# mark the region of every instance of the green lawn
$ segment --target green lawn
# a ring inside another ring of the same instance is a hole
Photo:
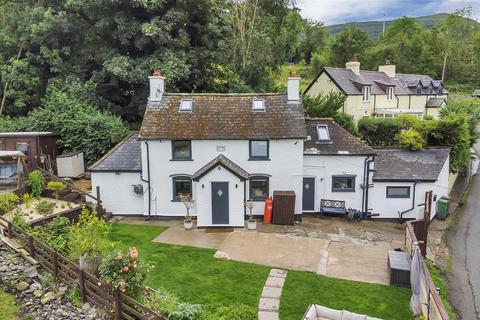
[[[20,311],[20,307],[16,304],[14,296],[5,292],[2,290],[0,290],[0,320],[12,320],[17,319],[16,314]]]
[[[148,276],[147,284],[154,288],[162,288],[175,293],[184,301],[192,303],[229,305],[246,304],[256,308],[270,268],[263,266],[213,258],[214,250],[163,244],[150,242],[166,228],[160,227],[137,225],[113,224],[112,240],[121,242],[126,246],[135,246],[139,249],[140,257],[157,266]],[[293,319],[297,320],[302,316],[309,304],[316,303],[332,308],[343,309],[391,320],[399,319],[413,319],[408,307],[411,291],[401,288],[330,278],[306,272],[289,271],[281,299],[280,314],[282,320]]]

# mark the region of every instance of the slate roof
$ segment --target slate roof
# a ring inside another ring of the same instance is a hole
[[[245,180],[249,178],[249,173],[229,159],[222,154],[220,154],[208,163],[193,174],[192,179],[193,180],[197,181],[203,176],[213,169],[218,165],[220,165],[240,178],[240,179]]]
[[[426,104],[427,109],[429,107],[435,108],[433,107],[441,107],[445,100],[444,98],[429,98],[429,99]]]
[[[374,165],[375,171],[372,181],[419,181],[432,182],[436,181],[450,153],[450,149],[445,147],[431,147],[416,151],[393,148],[379,149],[375,149],[377,154]]]
[[[160,102],[149,102],[144,117],[139,135],[140,139],[291,139],[302,139],[306,137],[303,107],[301,102],[295,102],[287,101],[287,94],[169,94],[164,94]],[[252,104],[254,99],[261,99],[265,101],[266,112],[252,112]],[[179,104],[182,99],[192,99],[192,112],[179,112]]]
[[[348,95],[362,95],[362,85],[371,85],[371,94],[375,94],[382,95],[386,94],[386,86],[394,86],[395,95],[416,95],[416,88],[419,82],[422,88],[421,94],[424,95],[438,94],[439,87],[444,85],[441,81],[433,79],[427,75],[415,74],[396,74],[395,77],[389,78],[384,72],[360,70],[359,75],[355,74],[352,70],[345,68],[324,67],[316,78],[310,84],[305,91],[306,93],[324,71],[326,72],[343,92]],[[428,93],[428,87],[432,84],[433,93]],[[443,93],[448,93],[444,88]]]
[[[307,155],[374,155],[376,151],[351,134],[329,118],[307,118],[306,121],[307,135],[307,139],[304,143],[304,154]],[[326,125],[328,129],[330,138],[330,142],[318,141],[317,126],[320,125]]]
[[[141,157],[141,143],[138,137],[138,132],[132,132],[99,160],[88,169],[89,171],[96,172],[139,172],[142,170]]]

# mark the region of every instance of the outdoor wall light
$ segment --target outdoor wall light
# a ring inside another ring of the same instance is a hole
[[[235,188],[238,188],[238,184],[235,184]]]
[[[202,190],[204,188],[204,184],[202,184]]]

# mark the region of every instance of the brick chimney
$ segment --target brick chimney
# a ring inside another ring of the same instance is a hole
[[[355,55],[350,61],[345,64],[346,68],[351,70],[357,75],[361,74],[360,73],[360,63]]]
[[[161,75],[160,71],[156,70],[157,71],[154,71],[153,75],[148,77],[149,78],[150,90],[149,101],[161,101],[165,88],[164,89],[165,83],[165,78],[161,76]]]
[[[384,65],[380,65],[378,69],[379,72],[384,72],[387,76],[392,78],[395,77],[396,73],[396,66],[393,64],[388,60],[386,60]]]
[[[288,101],[299,101],[300,99],[300,77],[298,77],[296,72],[294,71],[290,71],[289,76],[287,80],[287,95]]]

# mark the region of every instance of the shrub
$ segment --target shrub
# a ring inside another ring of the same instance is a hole
[[[345,113],[341,112],[336,114],[333,117],[334,121],[338,124],[343,128],[352,134],[357,136],[359,135],[357,127],[353,117]]]
[[[117,289],[132,297],[137,297],[141,295],[144,288],[144,281],[149,268],[142,264],[138,259],[138,250],[134,247],[129,249],[129,253],[124,253],[119,251],[107,258],[100,267],[99,272],[102,279],[106,282],[113,285]]]
[[[55,203],[46,200],[42,200],[36,204],[35,209],[39,214],[45,215],[45,216],[53,213],[55,205]]]
[[[49,181],[47,185],[47,190],[49,190],[54,191],[54,195],[57,200],[59,198],[59,194],[58,191],[66,190],[64,189],[66,188],[64,183],[57,181]]]
[[[42,277],[41,282],[43,288],[47,290],[54,284],[55,280],[52,274],[49,273]]]
[[[446,107],[440,109],[440,116],[442,119],[446,118],[449,114],[454,113],[461,113],[466,115],[470,134],[470,143],[473,144],[478,138],[478,134],[477,127],[480,121],[480,99],[476,98],[472,98],[468,99],[450,99]]]
[[[395,136],[402,131],[403,125],[401,122],[394,118],[361,118],[358,123],[358,129],[360,133],[363,138],[369,145],[374,146],[390,146],[394,145],[395,141]]]
[[[313,117],[332,117],[337,113],[340,108],[342,108],[346,98],[346,96],[340,92],[335,92],[331,92],[323,95],[319,95],[315,97],[307,96],[308,95],[303,96],[303,104],[305,112],[308,116]]]
[[[77,286],[75,286],[69,290],[68,297],[69,301],[75,306],[77,307],[81,307],[82,306],[82,302],[79,289]]]
[[[8,193],[0,194],[0,213],[5,213],[10,211],[15,207],[15,203],[19,201],[19,197],[15,194],[10,192],[6,192]]]
[[[64,217],[57,217],[43,226],[38,227],[34,228],[33,234],[35,235],[45,243],[53,249],[64,255],[68,254],[70,250],[69,242],[69,237],[71,225],[69,219]]]
[[[416,130],[412,128],[410,128],[410,129],[402,131],[402,132],[396,135],[395,140],[397,145],[402,148],[412,150],[412,151],[419,150],[423,148],[425,144],[425,140],[423,136]]]
[[[23,214],[17,212],[13,215],[12,222],[13,224],[22,229],[26,231],[29,231],[31,228],[31,226],[29,222],[28,222]]]
[[[31,189],[32,193],[35,197],[40,197],[44,189],[45,183],[44,177],[43,176],[40,171],[37,170],[31,171],[28,176],[28,183]]]
[[[107,239],[110,232],[110,225],[105,221],[97,217],[96,210],[91,211],[85,207],[82,211],[78,222],[71,227],[70,232],[71,257],[80,258],[80,256],[85,256],[95,258],[99,256],[104,256],[113,247],[113,243]]]
[[[399,115],[395,118],[397,122],[398,122],[402,125],[404,129],[415,128],[415,129],[419,127],[421,123],[421,118],[420,120],[417,116],[409,114],[402,114],[404,115]]]
[[[150,296],[146,298],[145,304],[150,308],[159,313],[167,316],[168,319],[175,320],[195,320],[200,318],[202,308],[201,305],[193,304],[182,302],[173,294],[162,290],[158,290]]]
[[[25,204],[26,208],[30,208],[31,205],[35,198],[33,194],[28,193],[24,193],[22,197],[23,203]]]
[[[244,305],[234,305],[230,306],[220,306],[216,307],[212,306],[208,306],[202,310],[203,320],[254,320],[258,319],[258,317],[256,309],[250,306]]]

